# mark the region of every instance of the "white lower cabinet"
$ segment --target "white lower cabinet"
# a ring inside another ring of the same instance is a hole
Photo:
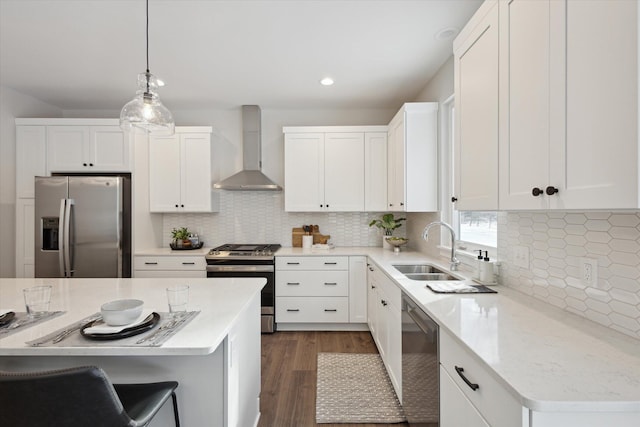
[[[451,419],[451,422],[442,422],[441,427],[473,426],[512,427],[529,427],[529,411],[521,405],[511,393],[491,375],[487,368],[480,364],[475,356],[444,329],[440,328],[440,335],[441,391],[441,417],[445,420]],[[461,416],[470,416],[469,420],[465,419],[459,422]],[[474,417],[471,409],[475,409],[478,415]],[[453,392],[450,387],[455,387],[457,391]],[[447,379],[454,383],[447,385]],[[457,415],[451,413],[460,411]],[[484,424],[479,422],[486,420]]]
[[[370,330],[398,397],[402,402],[402,386],[401,382],[402,376],[402,337],[401,314],[401,291],[390,278],[385,275],[379,267],[370,261],[368,272],[367,301],[368,309],[367,313]]]
[[[290,257],[276,257],[276,303],[275,314],[277,324],[337,324],[364,323],[366,319],[366,307],[365,256],[292,256]]]
[[[440,427],[458,427],[462,426],[469,427],[490,427],[490,426],[456,384],[443,367],[440,367]]]
[[[184,278],[206,278],[206,263],[205,259],[202,255],[196,256],[175,256],[134,256],[134,278],[161,278],[165,277]]]

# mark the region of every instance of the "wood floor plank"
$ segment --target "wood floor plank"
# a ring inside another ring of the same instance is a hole
[[[258,427],[380,427],[388,426],[407,427],[407,423],[391,424],[315,424],[315,411],[317,371],[317,352],[378,353],[371,335],[367,332],[281,331],[269,335],[262,335],[262,371],[261,416]]]

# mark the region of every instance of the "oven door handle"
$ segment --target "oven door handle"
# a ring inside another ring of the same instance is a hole
[[[216,272],[225,272],[223,273],[236,272],[242,273],[251,272],[274,272],[274,265],[207,265],[206,271],[215,273]]]

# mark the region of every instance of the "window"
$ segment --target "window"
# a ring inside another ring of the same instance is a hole
[[[458,237],[460,249],[471,251],[478,249],[488,249],[497,247],[497,211],[456,211],[455,204],[451,200],[451,196],[454,192],[455,184],[454,157],[455,113],[454,100],[453,96],[444,102],[443,107],[442,127],[443,131],[442,138],[443,147],[441,161],[443,174],[442,179],[443,184],[442,199],[442,218],[445,222],[449,222],[456,231]],[[441,244],[449,247],[449,236],[443,235]]]

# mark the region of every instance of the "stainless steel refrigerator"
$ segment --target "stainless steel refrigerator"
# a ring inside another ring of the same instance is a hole
[[[35,277],[131,277],[131,182],[129,176],[55,176],[51,177],[35,177]]]

